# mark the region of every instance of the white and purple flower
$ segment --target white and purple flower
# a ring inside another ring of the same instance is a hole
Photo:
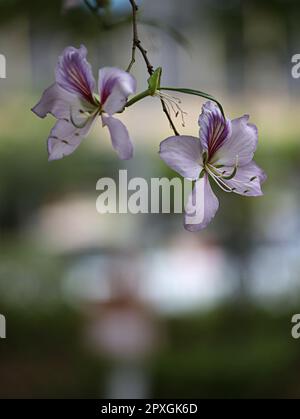
[[[192,192],[185,207],[185,228],[190,231],[198,231],[204,229],[214,217],[219,207],[219,202],[210,185],[209,178],[214,180],[221,189],[227,192],[234,192],[241,195],[250,196],[262,196],[261,184],[266,180],[265,172],[254,163],[253,158],[257,145],[258,133],[255,125],[248,123],[249,116],[245,115],[233,120],[225,119],[218,107],[213,102],[205,102],[199,119],[200,133],[200,138],[189,136],[172,136],[163,141],[160,146],[160,156],[170,167],[184,177],[191,180],[196,181]],[[194,213],[195,200],[201,208],[195,221],[191,221],[190,214]],[[195,197],[200,197],[199,201]]]
[[[136,82],[133,76],[123,70],[112,67],[106,67],[99,70],[98,95],[94,93],[96,83],[90,65],[86,59],[87,49],[82,45],[79,49],[72,47],[67,47],[59,58],[56,70],[56,82],[45,90],[40,101],[32,110],[37,116],[44,118],[49,112],[58,120],[48,136],[48,150],[49,160],[56,160],[71,154],[79,145],[84,137],[87,136],[98,115],[102,120],[102,125],[108,127],[110,133],[112,144],[120,159],[128,160],[133,156],[133,146],[126,127],[120,120],[116,119],[112,115],[123,110],[129,96],[136,92]]]

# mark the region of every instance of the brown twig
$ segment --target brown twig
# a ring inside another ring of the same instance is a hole
[[[98,10],[97,6],[93,6],[88,0],[84,0],[85,5],[89,8],[92,13],[97,13],[98,11]]]
[[[153,73],[154,69],[148,58],[147,51],[142,45],[138,35],[137,24],[137,17],[138,7],[135,0],[129,0],[132,8],[132,24],[133,32],[132,49],[132,53],[131,60],[127,69],[128,73],[130,71],[135,62],[136,48],[140,51],[146,65],[148,73],[151,76]],[[161,101],[163,112],[164,112],[175,135],[179,135],[177,130],[162,98]]]

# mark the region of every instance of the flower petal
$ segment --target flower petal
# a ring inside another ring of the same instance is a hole
[[[208,153],[208,158],[211,159],[218,150],[226,141],[231,134],[231,123],[229,119],[225,120],[218,106],[217,106],[212,102],[209,101],[204,104],[202,108],[202,112],[199,118],[198,122],[200,126],[200,139],[203,147]]]
[[[123,123],[119,120],[110,116],[102,115],[103,126],[107,126],[109,130],[113,147],[117,153],[120,159],[125,160],[132,158],[133,154],[133,145],[131,140],[127,129]]]
[[[219,206],[219,202],[217,198],[213,192],[208,179],[207,174],[196,182],[193,190],[188,199],[188,201],[185,207],[185,218],[184,222],[185,228],[189,231],[199,231],[205,228],[211,221],[215,215],[217,211]]]
[[[126,103],[128,96],[135,93],[136,89],[136,81],[134,77],[127,72],[117,68],[111,67],[106,67],[99,70],[99,88],[100,100],[104,111],[111,115],[122,110]]]
[[[243,166],[252,161],[257,146],[258,136],[258,131],[256,126],[248,123],[249,118],[248,114],[231,121],[232,129],[232,133],[230,137],[218,151],[214,157],[213,162],[227,166],[234,166],[238,159],[238,165]]]
[[[197,180],[202,169],[202,149],[201,144],[198,138],[190,136],[172,136],[161,142],[159,152],[160,156],[165,162],[170,167],[184,177],[193,180]]]
[[[87,50],[83,45],[78,49],[71,47],[67,47],[59,58],[58,64],[56,68],[56,81],[59,86],[69,92],[78,95],[85,100],[91,103],[94,103],[93,93],[95,86],[95,82],[90,65],[86,59],[87,54]]]
[[[55,83],[45,90],[39,102],[31,109],[35,114],[41,118],[43,118],[49,113],[59,119],[69,118],[70,114],[70,107],[75,103],[79,102],[76,96],[67,92],[59,87],[56,83]]]
[[[82,140],[89,132],[95,119],[95,116],[91,116],[86,122],[85,126],[82,128],[76,128],[73,124],[68,122],[65,120],[58,120],[51,132],[47,142],[48,153],[49,157],[49,161],[57,160],[69,155],[78,147]]]
[[[240,195],[251,196],[259,196],[263,195],[261,188],[262,183],[266,180],[266,175],[264,171],[252,161],[246,165],[238,168],[236,173],[233,179],[228,180],[224,180],[224,183],[232,189],[235,189],[232,191]],[[233,167],[225,167],[220,170],[225,171],[224,175],[232,173]]]

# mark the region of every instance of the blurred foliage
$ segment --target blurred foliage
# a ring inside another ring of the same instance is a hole
[[[284,310],[277,310],[275,315],[252,306],[246,306],[238,308],[233,306],[225,306],[202,315],[196,314],[178,318],[170,319],[168,323],[169,339],[169,345],[158,357],[153,364],[154,390],[154,397],[167,398],[256,398],[295,397],[299,396],[299,376],[298,372],[300,360],[299,342],[293,340],[290,335],[290,321],[292,314]]]
[[[42,308],[22,309],[17,309],[0,304],[2,311],[6,313],[9,323],[7,344],[0,344],[0,398],[26,397],[45,398],[79,397],[83,398],[98,397],[99,391],[103,392],[104,387],[103,376],[106,370],[104,363],[94,357],[82,345],[82,320],[77,313],[65,306],[52,307],[51,312]]]
[[[0,229],[16,229],[36,210],[44,203],[63,197],[66,192],[70,193],[87,190],[94,192],[97,179],[102,176],[109,176],[114,177],[118,167],[118,162],[112,153],[105,153],[99,149],[99,154],[82,150],[75,154],[69,159],[48,164],[45,143],[48,134],[41,133],[41,138],[25,139],[21,142],[17,142],[10,138],[0,139],[0,158],[1,162],[0,173],[0,198],[1,202],[0,211]]]
[[[298,0],[232,0],[225,2],[222,0],[205,0],[206,5],[210,11],[211,15],[219,19],[221,24],[230,26],[232,24],[238,24],[243,21],[243,18],[245,11],[255,11],[258,13],[267,12],[268,17],[278,17],[288,23],[290,16],[295,17],[300,15],[300,5]],[[195,2],[195,7],[199,10],[204,6],[199,2]]]
[[[21,229],[45,203],[59,200],[68,194],[93,192],[96,198],[95,183],[102,176],[114,177],[121,165],[113,152],[95,152],[83,145],[71,156],[62,161],[47,163],[45,145],[48,129],[53,121],[43,122],[33,130],[30,119],[28,115],[13,122],[15,130],[23,128],[18,140],[13,129],[11,135],[0,134],[0,229],[1,235],[0,256],[0,311],[9,318],[8,340],[0,345],[0,397],[97,397],[103,393],[108,370],[107,360],[95,357],[82,343],[82,335],[85,324],[83,316],[65,304],[61,286],[68,261],[62,257],[50,256],[33,247]],[[272,313],[258,308],[241,299],[239,304],[226,305],[211,311],[165,319],[168,340],[149,363],[149,370],[153,384],[153,396],[158,397],[299,397],[300,385],[298,370],[300,366],[299,342],[290,338],[290,320],[293,313],[286,303],[275,308]],[[240,264],[240,276],[246,270],[251,252],[264,237],[257,234],[256,219],[260,205],[273,206],[280,197],[279,192],[288,186],[296,199],[300,201],[298,182],[300,174],[300,147],[298,138],[284,138],[281,142],[260,148],[255,160],[267,171],[269,179],[264,186],[267,198],[258,200],[217,192],[222,202],[218,216],[210,227],[210,232],[218,231],[218,244]],[[9,24],[19,18],[28,18],[35,36],[43,31],[61,33],[68,31],[74,36],[99,37],[99,30],[107,30],[130,22],[129,14],[125,11],[120,14],[98,13],[96,19],[85,6],[63,12],[61,0],[42,2],[38,0],[0,0],[0,25]],[[227,2],[219,0],[205,2],[191,1],[194,23],[202,12],[204,3],[222,36],[228,36],[230,49],[240,57],[247,46],[242,41],[243,17],[247,6],[256,13],[267,11],[269,18],[275,17],[281,20],[285,28],[299,31],[299,26],[292,23],[300,19],[300,2],[296,0],[239,0]],[[153,177],[166,176],[171,178],[176,174],[156,156],[151,157],[146,153],[138,158],[141,166],[151,164]],[[161,237],[179,221],[179,217],[162,215],[163,221],[158,228]],[[164,29],[184,45],[185,40],[178,32],[166,24]],[[160,21],[143,21],[161,29],[163,25]],[[15,118],[14,113],[9,112],[6,119]],[[268,138],[261,143],[270,144]],[[247,277],[241,281],[247,283]]]
[[[300,366],[299,342],[292,339],[290,335],[290,321],[292,313],[280,307],[276,315],[263,310],[248,306],[238,309],[226,305],[215,310],[165,320],[165,326],[168,331],[168,343],[149,361],[148,368],[152,385],[152,397],[167,398],[199,398],[298,397],[300,385],[298,370]],[[105,358],[95,356],[86,347],[82,346],[82,336],[85,322],[77,313],[64,305],[58,306],[50,311],[34,308],[28,310],[6,307],[0,304],[9,319],[9,340],[0,345],[0,397],[47,397],[103,397],[109,364]]]
[[[27,18],[33,28],[38,28],[40,36],[44,31],[48,32],[63,33],[68,32],[74,37],[80,33],[81,38],[88,37],[92,38],[99,36],[99,31],[112,29],[130,21],[130,16],[126,10],[121,16],[112,13],[109,7],[105,8],[103,13],[94,13],[88,8],[83,0],[79,6],[65,10],[63,0],[55,0],[43,2],[36,0],[26,0],[26,2],[21,0],[0,0],[0,25],[8,24],[12,21],[19,18]]]
[[[37,32],[33,32],[34,36],[41,35],[42,31],[60,33],[69,32],[73,39],[80,34],[80,40],[88,37],[94,38],[99,36],[99,32],[107,31],[117,29],[122,26],[131,24],[131,8],[129,3],[124,0],[123,4],[120,2],[115,5],[109,0],[100,0],[96,2],[82,0],[78,2],[78,6],[68,9],[64,8],[64,0],[55,0],[44,2],[37,0],[0,0],[0,25],[5,25],[18,18],[28,18],[32,28],[36,28]],[[148,19],[141,14],[139,17],[139,23],[158,29],[166,33],[178,43],[185,48],[189,48],[189,41],[175,26],[165,21],[158,19]]]
[[[36,210],[45,202],[58,199],[68,193],[89,191],[94,192],[95,181],[103,176],[115,177],[120,165],[114,153],[104,151],[99,141],[99,151],[95,152],[84,144],[71,156],[60,161],[48,163],[45,146],[48,130],[52,122],[51,117],[46,124],[42,124],[41,130],[35,130],[34,136],[17,139],[0,136],[0,198],[1,202],[0,211],[0,229],[9,228],[18,228],[30,214]],[[284,188],[288,178],[289,185],[297,191],[297,181],[299,177],[300,157],[300,150],[297,141],[293,139],[286,139],[280,143],[274,144],[270,147],[260,147],[255,159],[265,170],[272,182],[279,189]],[[230,230],[238,229],[237,235],[241,235],[240,226],[243,225],[245,229],[245,236],[251,237],[251,216],[255,211],[258,200],[224,193],[218,189],[217,194],[221,197],[223,204],[220,209],[221,212],[214,222],[218,228],[223,226],[218,225],[219,219],[224,219],[223,227],[230,226]],[[165,176],[172,178],[177,174],[169,168],[153,153],[152,157],[141,154],[137,158],[151,165],[151,177]],[[269,185],[268,179],[263,187],[268,189]],[[270,144],[265,138],[263,143]],[[229,221],[234,216],[234,222]]]

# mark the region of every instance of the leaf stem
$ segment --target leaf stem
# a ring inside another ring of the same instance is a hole
[[[222,106],[218,100],[211,95],[204,92],[193,89],[176,87],[175,88],[171,87],[160,87],[159,90],[164,91],[174,91],[183,93],[188,94],[199,96],[203,98],[205,98],[214,102],[217,104],[221,112],[223,117],[225,118],[225,114]]]
[[[145,98],[146,97],[151,95],[150,90],[148,89],[138,94],[132,98],[126,103],[125,107],[129,107],[139,101]]]

